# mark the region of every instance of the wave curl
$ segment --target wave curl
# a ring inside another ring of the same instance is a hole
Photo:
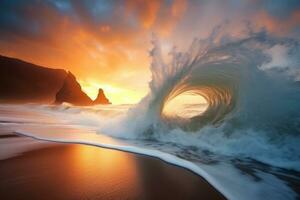
[[[154,47],[151,52],[152,60],[151,68],[152,74],[152,80],[149,85],[151,91],[134,110],[144,109],[145,118],[141,120],[149,122],[143,124],[145,129],[150,129],[162,123],[180,127],[186,130],[195,131],[206,125],[220,126],[225,123],[233,128],[239,128],[243,127],[264,129],[273,132],[285,131],[290,133],[299,134],[300,102],[299,82],[297,82],[299,71],[299,42],[295,39],[275,37],[265,31],[255,32],[249,31],[237,37],[226,33],[225,25],[216,27],[207,39],[195,39],[186,52],[177,52],[175,47],[170,54],[172,60],[165,64],[158,39],[154,37],[152,41]],[[208,107],[205,112],[188,120],[182,120],[181,124],[178,119],[174,124],[170,118],[162,114],[163,107],[175,97],[186,92],[200,95],[206,100]],[[294,65],[286,66],[276,66],[276,62],[272,66],[265,67],[272,64],[273,56],[270,52],[275,49],[285,49],[285,57]],[[135,112],[131,110],[131,114]]]

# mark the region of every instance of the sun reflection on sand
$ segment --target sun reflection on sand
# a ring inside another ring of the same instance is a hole
[[[113,191],[118,190],[119,197],[126,196],[126,193],[135,193],[134,188],[138,188],[137,171],[136,166],[136,162],[133,156],[129,156],[122,152],[110,150],[100,150],[96,148],[87,148],[84,146],[79,145],[69,150],[72,151],[71,156],[68,161],[70,166],[71,171],[74,176],[70,176],[70,184],[74,184],[76,186],[80,185],[83,187],[79,190],[90,192],[97,191],[97,193],[105,194],[109,191]],[[91,180],[96,180],[92,183]],[[135,196],[134,194],[129,196]]]

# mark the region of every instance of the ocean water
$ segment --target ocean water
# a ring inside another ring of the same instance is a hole
[[[157,157],[167,162],[184,167],[202,176],[229,199],[299,199],[300,190],[300,45],[296,39],[278,37],[264,31],[255,32],[248,30],[232,35],[226,29],[226,25],[215,27],[209,37],[202,39],[195,39],[186,52],[179,52],[174,48],[169,55],[169,62],[165,62],[159,40],[153,37],[152,61],[151,65],[152,79],[149,84],[150,92],[136,105],[112,105],[89,107],[77,107],[66,104],[59,106],[33,105],[1,105],[1,126],[9,127],[18,133],[44,140],[87,144],[139,153]],[[182,110],[173,115],[165,114],[164,109],[173,99],[185,93],[202,96],[206,103],[179,105]]]

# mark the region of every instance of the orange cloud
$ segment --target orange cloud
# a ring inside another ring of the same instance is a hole
[[[127,15],[132,14],[130,13],[136,14],[138,19],[141,23],[143,27],[144,28],[148,29],[149,28],[154,24],[157,17],[157,15],[161,6],[162,2],[161,0],[148,1],[138,0],[130,0],[126,2],[127,11]]]
[[[111,31],[111,27],[108,25],[103,25],[105,26],[101,26],[100,29],[101,32],[107,32]]]
[[[146,94],[151,76],[149,69],[150,61],[148,53],[151,46],[150,37],[152,32],[156,32],[161,37],[174,40],[178,43],[189,43],[185,36],[192,31],[199,30],[209,32],[210,28],[226,13],[209,16],[210,24],[205,24],[205,30],[194,16],[200,16],[199,7],[204,12],[208,10],[200,4],[195,6],[193,1],[181,0],[168,1],[156,0],[150,1],[134,0],[116,1],[112,10],[108,10],[109,16],[95,15],[80,0],[72,5],[72,14],[61,13],[54,7],[40,1],[37,5],[28,5],[17,11],[21,18],[30,22],[30,27],[23,32],[15,29],[4,37],[0,34],[0,53],[9,56],[20,58],[41,65],[66,69],[72,71],[80,81],[83,86],[92,96],[96,94],[99,86],[108,89],[107,95],[113,103],[125,103],[136,102]],[[260,27],[264,26],[269,30],[273,32],[286,33],[300,23],[300,10],[291,14],[288,20],[278,19],[270,15],[265,11],[258,11],[251,17]],[[186,26],[175,33],[183,19],[189,20],[184,22]]]
[[[130,15],[136,15],[137,19],[141,24],[143,29],[152,29],[150,30],[158,33],[163,36],[168,36],[176,24],[184,14],[187,7],[187,0],[175,0],[167,4],[163,1],[159,0],[149,1],[135,0],[131,0],[126,2],[127,12],[127,17],[130,18]]]
[[[262,11],[255,15],[255,20],[254,20],[257,24],[257,25],[261,27],[265,27],[268,31],[282,35],[289,33],[293,28],[300,25],[300,10],[296,10],[287,18],[289,19],[282,19],[272,16],[265,11]]]
[[[160,19],[159,22],[156,23],[154,31],[155,30],[161,36],[169,36],[175,26],[179,21],[185,12],[187,7],[187,1],[185,0],[174,0],[171,6],[164,9],[159,18]]]

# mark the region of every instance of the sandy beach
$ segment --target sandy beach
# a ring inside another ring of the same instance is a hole
[[[8,158],[0,160],[0,198],[3,199],[115,199],[224,199],[224,197],[202,178],[187,170],[173,165],[168,164],[160,160],[150,157],[131,153],[85,145],[73,144],[66,144],[42,142],[34,140],[34,145],[37,147],[25,152],[18,152],[18,155]],[[2,135],[1,140],[3,145],[3,140],[25,140],[25,143],[33,142],[33,139],[11,134]]]

